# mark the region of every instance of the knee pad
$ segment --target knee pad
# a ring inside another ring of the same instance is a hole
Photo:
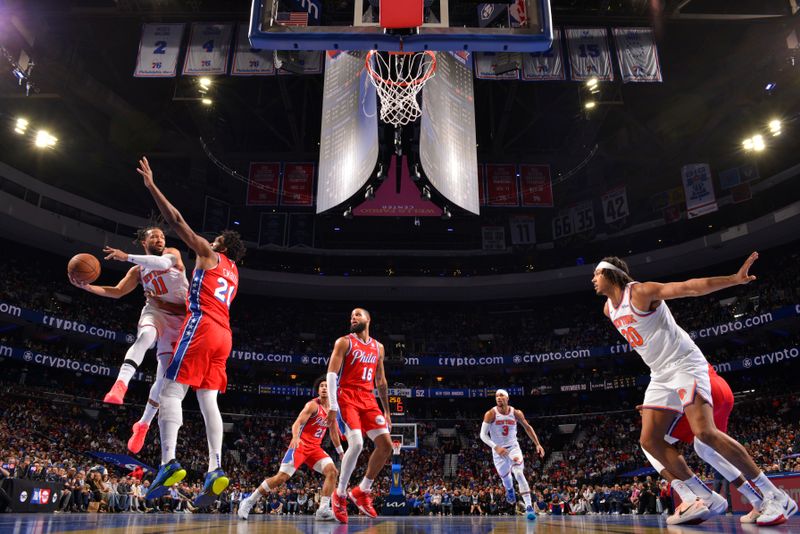
[[[174,422],[180,425],[182,424],[182,401],[188,388],[189,387],[171,380],[164,379],[164,381],[159,398],[159,418],[168,421]]]
[[[348,445],[347,452],[348,452],[352,449],[356,453],[360,453],[363,449],[363,438],[360,430],[355,430],[357,431],[352,431],[346,436]]]

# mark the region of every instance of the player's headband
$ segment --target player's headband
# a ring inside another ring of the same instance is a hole
[[[508,392],[504,389],[500,389],[496,390],[496,395],[500,394],[505,396],[508,397],[510,397],[509,396]]]
[[[597,264],[595,271],[598,269],[606,269],[616,271],[621,273],[627,276],[627,273],[618,267],[610,263],[605,261],[602,261]]]

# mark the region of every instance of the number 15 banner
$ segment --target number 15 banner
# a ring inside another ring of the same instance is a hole
[[[585,81],[591,78],[596,78],[601,81],[613,81],[614,77],[607,37],[607,30],[603,28],[566,28],[565,32],[567,40],[572,76],[573,81]]]
[[[175,77],[178,57],[185,24],[143,24],[142,32],[134,77]]]
[[[197,76],[214,75],[226,75],[233,27],[231,24],[221,24],[193,23],[187,52],[183,69],[183,75]]]

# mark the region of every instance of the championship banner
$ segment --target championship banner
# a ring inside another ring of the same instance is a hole
[[[613,28],[613,33],[615,40],[617,52],[623,83],[634,82],[663,82],[662,75],[654,35],[651,28]]]
[[[513,52],[474,52],[475,76],[480,79],[503,80],[518,80],[520,76],[520,68],[522,61],[521,54]]]
[[[179,23],[177,24],[143,24],[134,77],[176,77],[177,63],[185,24]]]
[[[315,167],[314,163],[285,163],[284,168],[281,199],[281,205],[288,206],[312,206],[314,198],[313,191],[313,187]]]
[[[519,205],[516,166],[512,164],[486,164],[486,176],[489,206],[511,206],[515,207]]]
[[[519,166],[521,197],[522,195],[522,206],[529,207],[553,207],[553,196],[550,169],[549,165],[536,165],[524,164]]]
[[[555,28],[551,49],[545,52],[529,53],[522,54],[522,79],[526,81],[562,81],[566,79],[562,50],[561,29]]]
[[[485,175],[486,173],[484,164],[478,164],[478,170],[477,174],[478,178],[479,206],[485,206],[487,201],[486,197],[485,184]]]
[[[273,51],[269,50],[261,50],[252,48],[248,37],[249,27],[248,23],[239,23],[237,30],[237,35],[236,46],[233,57],[233,61],[231,71],[231,76],[261,76],[274,75],[276,71],[274,63]]]
[[[682,167],[681,171],[686,200],[687,218],[691,219],[709,213],[717,211],[718,206],[715,200],[715,196],[711,174],[710,166],[707,164],[689,164]]]
[[[601,202],[605,223],[612,223],[625,218],[629,215],[629,210],[625,186],[620,186],[602,195]]]
[[[278,204],[278,193],[280,189],[279,183],[280,175],[280,163],[260,162],[251,162],[249,169],[249,180],[247,189],[246,206],[274,206]]]
[[[190,38],[183,69],[183,75],[193,76],[222,75],[227,73],[229,51],[233,29],[231,24],[192,23]]]
[[[603,28],[566,28],[565,32],[567,39],[567,48],[570,60],[571,72],[571,79],[575,81],[585,81],[591,78],[596,78],[601,81],[613,81],[614,77],[611,58],[607,38],[607,30]]]

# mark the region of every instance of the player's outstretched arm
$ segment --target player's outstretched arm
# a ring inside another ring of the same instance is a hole
[[[292,425],[291,429],[292,435],[292,439],[288,448],[297,449],[302,443],[300,438],[301,434],[301,429],[314,413],[316,410],[316,404],[310,401],[305,404],[303,409],[298,416]]]
[[[537,452],[542,459],[545,456],[545,452],[539,440],[539,439],[532,426],[526,419],[523,412],[521,410],[515,409],[515,416],[517,420],[523,427],[527,435],[531,438],[535,445]]]
[[[121,250],[107,246],[102,250],[106,255],[104,260],[113,260],[125,262],[130,262],[143,267],[152,269],[163,270],[169,269],[177,264],[178,260],[174,255],[165,249],[163,254],[159,256],[150,254],[138,255],[130,254]]]
[[[201,258],[215,259],[216,256],[208,241],[194,232],[189,226],[183,218],[181,214],[167,199],[155,184],[153,174],[146,156],[139,160],[139,167],[137,171],[143,178],[145,187],[148,189],[164,219],[185,243]]]
[[[375,381],[376,388],[383,407],[384,413],[388,428],[391,430],[391,413],[388,394],[388,384],[385,373],[384,364],[384,358],[385,350],[383,345],[379,343],[378,345],[379,351],[379,356],[376,370]]]
[[[500,446],[493,442],[489,434],[489,428],[495,419],[494,410],[488,410],[483,419],[480,432],[480,439],[494,451],[503,456],[508,455],[508,450],[504,447]]]
[[[330,406],[327,418],[328,428],[332,428],[336,423],[336,418],[339,410],[338,401],[338,374],[341,369],[345,355],[349,349],[349,340],[345,337],[339,337],[335,343],[329,362],[326,378],[328,389],[329,402]]]
[[[745,261],[739,270],[733,275],[692,279],[681,282],[663,283],[649,282],[633,285],[632,294],[634,304],[637,308],[647,310],[652,302],[688,297],[703,296],[724,289],[738,285],[747,284],[752,281],[756,280],[756,275],[749,275],[749,270],[759,256],[757,252],[753,252]]]
[[[133,266],[125,275],[116,286],[98,286],[80,282],[68,276],[69,280],[73,285],[93,294],[104,297],[118,299],[130,293],[138,284],[138,280],[139,266]]]

